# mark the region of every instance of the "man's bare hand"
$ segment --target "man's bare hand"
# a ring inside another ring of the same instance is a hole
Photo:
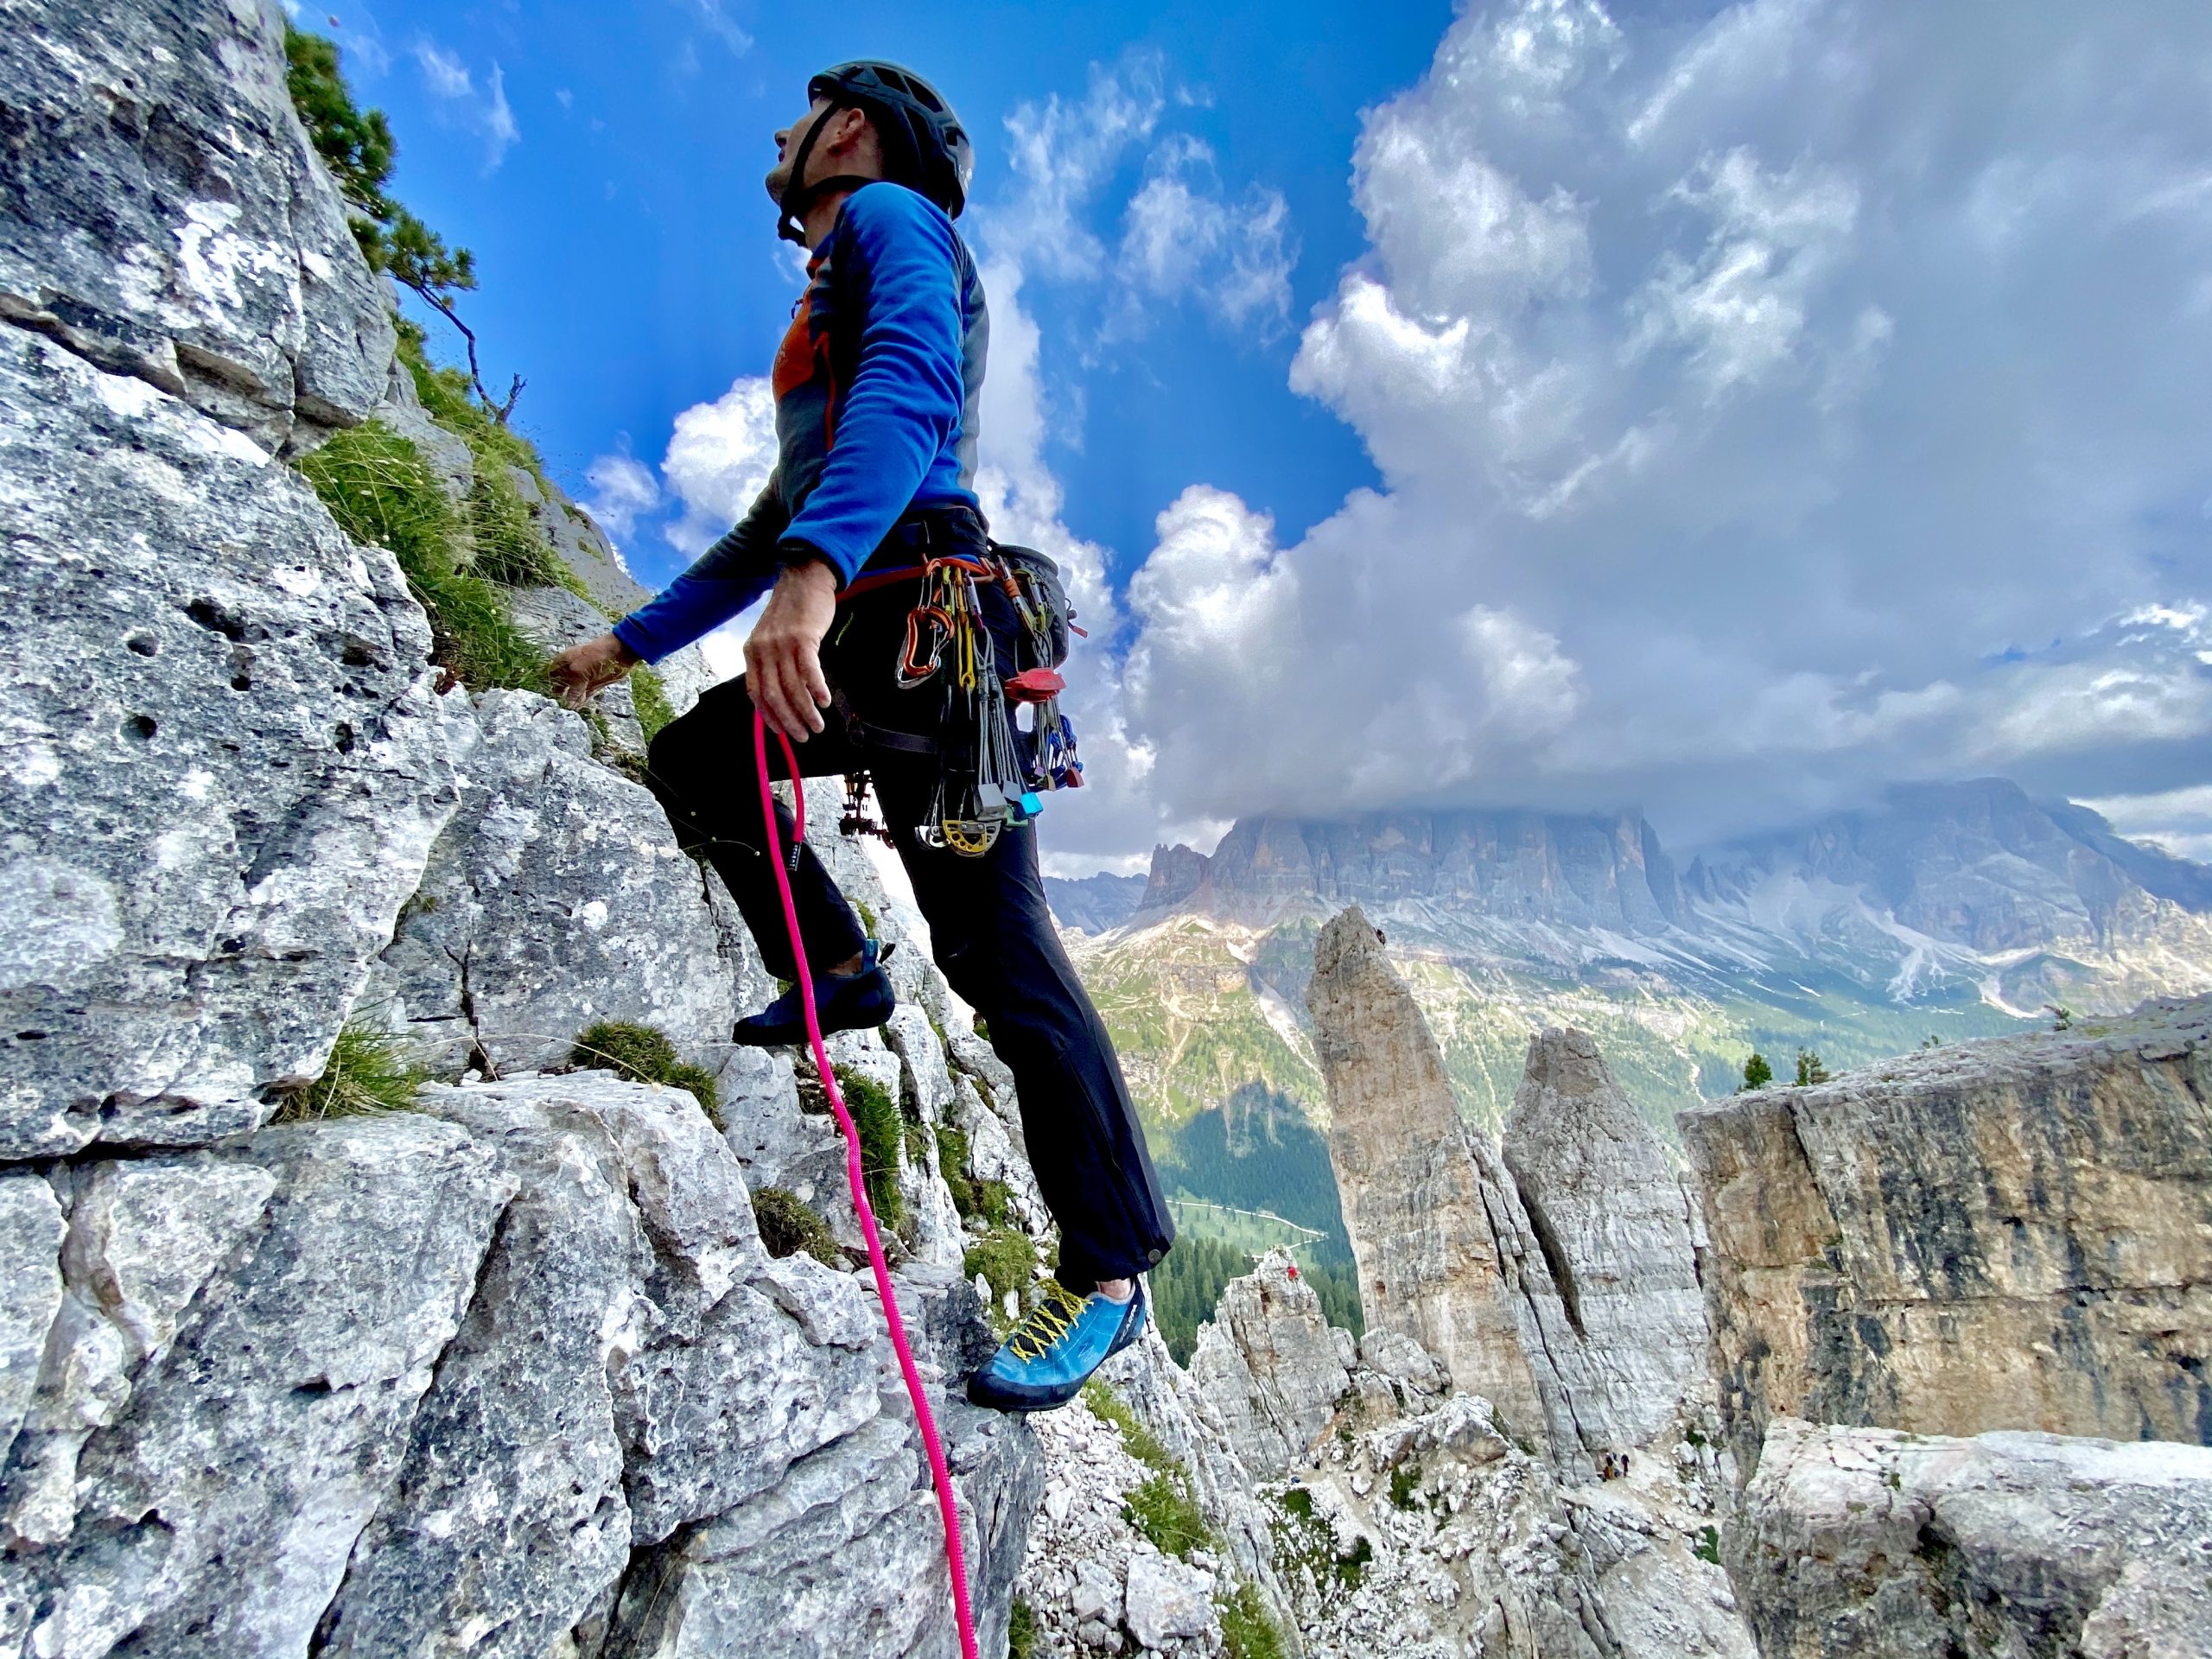
[[[749,694],[772,728],[799,743],[825,726],[819,711],[832,700],[820,662],[819,646],[834,620],[837,574],[823,561],[811,560],[785,569],[744,647]]]
[[[560,701],[569,709],[581,709],[594,692],[617,681],[643,660],[611,632],[560,652],[547,664],[545,671]]]

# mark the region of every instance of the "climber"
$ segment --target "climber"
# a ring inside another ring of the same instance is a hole
[[[988,532],[972,487],[988,322],[976,264],[951,223],[964,206],[973,152],[958,118],[929,83],[893,64],[859,60],[814,77],[806,113],[775,135],[779,158],[766,179],[781,236],[807,247],[809,281],[772,369],[779,454],[772,477],[744,518],[652,601],[552,662],[548,671],[572,707],[643,662],[658,661],[768,595],[744,648],[746,674],[715,687],[649,745],[648,780],[686,846],[706,855],[735,895],[769,970],[787,980],[809,973],[824,1031],[880,1026],[895,1004],[880,950],[810,849],[802,849],[791,878],[805,963],[791,951],[753,777],[753,709],[796,745],[804,777],[870,772],[946,980],[980,1014],[1017,1084],[1030,1162],[1061,1234],[1058,1270],[1033,1313],[968,1381],[971,1401],[1013,1411],[1064,1405],[1104,1359],[1138,1338],[1147,1313],[1140,1276],[1169,1249],[1174,1232],[1110,1039],[1060,945],[1043,893],[1033,823],[1009,823],[980,857],[925,843],[917,832],[938,778],[935,715],[943,700],[902,694],[894,679],[924,559],[985,556]],[[736,1027],[737,1041],[772,1046],[804,1041],[802,997],[794,988]],[[1007,671],[1018,662],[1014,604],[995,583],[976,584],[982,619]],[[912,573],[845,594],[862,574]],[[796,842],[789,810],[777,806],[782,846]]]

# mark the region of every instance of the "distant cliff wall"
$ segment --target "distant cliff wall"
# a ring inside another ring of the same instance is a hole
[[[1707,1103],[1681,1118],[1711,1238],[1702,1262],[1728,1418],[1742,1453],[1753,1453],[1772,1415],[1961,1435],[2000,1428],[2197,1442],[2212,1440],[2212,999],[2154,1007],[2103,1033],[2050,1033],[1924,1051],[1804,1089],[1775,1087]]]

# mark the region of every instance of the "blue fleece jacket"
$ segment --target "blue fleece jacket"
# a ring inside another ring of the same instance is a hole
[[[769,482],[744,518],[654,600],[615,625],[616,636],[646,661],[657,661],[730,619],[766,592],[786,565],[818,556],[849,582],[901,515],[912,506],[977,505],[973,488],[978,406],[988,344],[988,315],[975,261],[943,210],[917,193],[893,183],[874,183],[849,196],[831,232],[810,261],[810,280],[774,361],[779,461]]]

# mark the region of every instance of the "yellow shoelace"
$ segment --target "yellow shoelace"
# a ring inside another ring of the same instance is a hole
[[[1085,1299],[1075,1297],[1055,1282],[1046,1283],[1039,1304],[1008,1338],[1008,1345],[1016,1357],[1025,1360],[1038,1360],[1068,1335],[1084,1310]]]

